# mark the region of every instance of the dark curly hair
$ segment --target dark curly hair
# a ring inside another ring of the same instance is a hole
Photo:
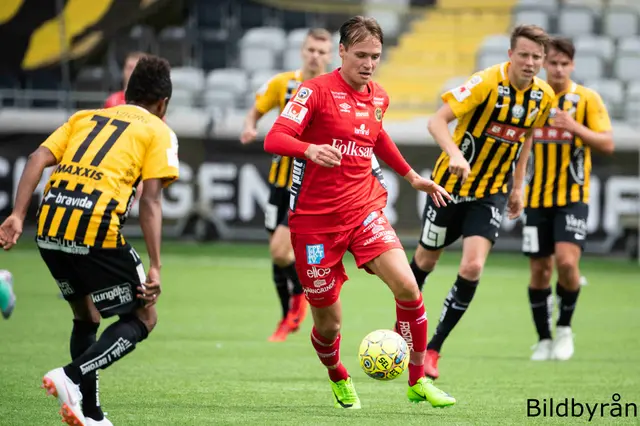
[[[166,98],[170,98],[172,94],[172,84],[170,74],[170,66],[167,60],[158,56],[146,55],[138,60],[137,64],[131,75],[125,93],[125,99],[127,103],[143,105],[152,105],[161,100]]]

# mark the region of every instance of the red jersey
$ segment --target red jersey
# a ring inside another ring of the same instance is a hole
[[[120,91],[112,94],[106,99],[104,106],[104,108],[109,108],[115,106],[121,105],[126,103],[125,98],[125,93],[124,91]]]
[[[380,167],[374,154],[377,140],[382,134],[386,135],[382,127],[382,118],[389,104],[388,94],[376,83],[370,82],[364,92],[357,92],[341,77],[339,70],[320,76],[302,83],[295,97],[286,106],[276,121],[272,131],[277,131],[278,126],[286,126],[302,141],[314,144],[331,144],[342,152],[341,166],[326,168],[305,159],[296,158],[293,165],[289,225],[293,233],[330,233],[351,229],[361,224],[368,214],[386,207],[387,193]]]

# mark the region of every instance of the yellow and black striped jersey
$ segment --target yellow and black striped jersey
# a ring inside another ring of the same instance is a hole
[[[161,178],[166,186],[179,177],[178,142],[175,133],[159,118],[140,107],[132,105],[122,105],[106,109],[79,111],[53,133],[42,145],[50,150],[58,161],[47,185],[38,213],[37,239],[51,239],[69,241],[86,246],[98,248],[114,248],[121,247],[126,243],[120,231],[134,199],[136,186],[142,180]]]
[[[525,206],[532,208],[541,208],[566,205],[577,202],[589,203],[590,176],[592,165],[590,147],[584,144],[581,139],[570,132],[553,126],[553,116],[556,108],[569,112],[577,122],[598,133],[611,131],[612,127],[608,112],[599,94],[572,81],[567,90],[556,95],[550,116],[544,128],[534,130],[534,142],[527,185],[525,191]]]
[[[523,90],[516,89],[509,81],[508,70],[510,63],[506,62],[483,70],[475,74],[463,85],[443,94],[442,99],[450,106],[458,121],[454,132],[453,139],[471,166],[470,174],[462,186],[457,177],[449,172],[449,157],[444,151],[438,159],[431,178],[451,193],[462,197],[481,198],[492,194],[506,192],[508,182],[528,130],[534,127],[542,127],[549,113],[554,96],[554,92],[548,84],[535,76],[531,86]]]
[[[278,107],[281,112],[289,101],[295,94],[302,81],[302,72],[298,70],[278,74],[272,78],[259,89],[256,95],[256,101],[255,106],[259,113],[265,114],[272,109]],[[292,161],[290,157],[274,155],[272,158],[272,162],[268,178],[270,184],[280,188],[290,187],[291,183]]]

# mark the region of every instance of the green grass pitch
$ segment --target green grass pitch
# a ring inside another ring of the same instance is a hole
[[[388,289],[374,277],[356,269],[350,256],[345,259],[350,280],[341,291],[344,309],[342,359],[352,375],[364,409],[355,412],[334,409],[327,375],[309,342],[310,320],[284,343],[266,342],[276,323],[279,312],[266,245],[192,244],[171,242],[164,245],[163,294],[158,305],[159,322],[155,331],[132,354],[100,374],[101,403],[115,425],[304,424],[411,424],[492,425],[588,423],[589,414],[576,418],[527,417],[527,399],[572,399],[581,403],[612,403],[612,394],[621,394],[621,402],[640,404],[640,269],[628,261],[586,257],[581,264],[589,284],[583,288],[574,320],[576,355],[568,362],[533,363],[528,360],[535,337],[527,296],[528,261],[520,255],[491,254],[474,302],[443,348],[438,385],[459,399],[457,406],[438,410],[424,404],[410,405],[406,398],[406,374],[394,382],[378,382],[365,376],[356,362],[359,340],[372,330],[391,327],[395,317],[394,299]],[[68,339],[72,324],[70,308],[57,295],[57,288],[34,247],[25,238],[21,248],[0,255],[0,267],[13,271],[18,305],[11,320],[0,322],[0,425],[59,425],[58,404],[38,387],[44,372],[68,362]],[[442,302],[456,275],[460,252],[447,253],[427,282],[424,294],[429,316],[429,336],[434,331]],[[623,403],[622,419],[610,417],[610,407],[598,408],[591,424],[638,424],[640,417],[626,417]],[[140,252],[145,245],[134,242]]]

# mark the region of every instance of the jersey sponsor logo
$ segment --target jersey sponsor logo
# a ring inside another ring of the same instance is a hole
[[[522,118],[525,114],[525,108],[521,105],[514,105],[511,112],[512,112],[513,117],[514,117],[518,119]]]
[[[375,110],[374,114],[377,121],[381,121],[383,117],[383,113],[381,108],[379,107]]]
[[[579,218],[572,214],[567,214],[565,217],[565,230],[570,233],[574,233],[582,235],[587,235],[587,224],[585,219]]]
[[[475,157],[475,150],[476,148],[475,139],[470,132],[465,132],[460,145],[460,149],[465,158],[468,162],[472,162]]]
[[[310,89],[305,87],[302,87],[301,89],[297,91],[294,101],[299,103],[303,105],[305,105],[307,101],[313,92],[314,91]]]
[[[573,93],[567,93],[565,96],[565,100],[572,102],[577,104],[580,100],[581,98],[579,94]]]
[[[351,110],[351,105],[347,104],[349,103],[344,102],[339,105],[340,111],[340,112],[349,113]]]
[[[371,158],[373,155],[373,147],[367,147],[359,146],[355,141],[349,141],[345,144],[342,140],[338,139],[333,139],[332,146],[338,149],[343,155],[367,158]]]
[[[583,185],[585,180],[585,152],[583,147],[576,147],[572,154],[572,158],[569,165],[569,169],[574,181],[580,185]]]
[[[510,87],[504,86],[500,85],[502,86],[498,86],[498,95],[501,96],[510,96]]]
[[[371,212],[363,222],[363,226],[365,226],[365,227],[371,223],[372,221],[378,217],[378,213],[376,212]]]
[[[103,173],[94,168],[68,164],[60,163],[53,172],[52,175],[59,174],[67,174],[76,176],[85,177],[92,179],[96,181],[100,181],[103,177]]]
[[[542,128],[535,128],[533,135],[535,143],[543,143],[547,142],[554,143],[572,143],[574,137],[573,133],[566,130],[550,126],[546,126]]]
[[[537,107],[531,111],[527,117],[527,120],[534,120],[537,116],[539,112],[539,108]]]
[[[486,132],[487,136],[504,142],[511,143],[517,143],[523,138],[526,133],[526,129],[520,128],[502,123],[492,122],[487,128]]]
[[[133,301],[133,295],[129,284],[125,283],[102,290],[91,294],[92,301],[96,304],[104,302],[109,304],[108,308],[112,308],[124,305]]]
[[[297,124],[301,124],[308,111],[307,108],[294,102],[289,102],[283,111],[281,116],[297,123]]]
[[[87,194],[81,192],[71,191],[55,188],[52,187],[44,196],[43,201],[44,204],[54,204],[58,206],[84,210],[88,211],[92,211],[97,200],[97,197]]]
[[[331,273],[331,268],[319,268],[315,266],[312,266],[312,268],[307,270],[306,272],[308,277],[311,278],[316,279],[320,279],[328,277]]]
[[[539,90],[532,90],[530,93],[530,98],[533,100],[537,100],[539,101],[543,99],[543,92]]]
[[[357,135],[361,135],[368,136],[370,133],[370,129],[367,129],[364,123],[358,127],[354,128],[354,133]]]
[[[313,245],[306,245],[307,265],[316,265],[320,264],[325,257],[324,244],[317,244]]]
[[[367,110],[363,110],[365,111],[356,111],[356,118],[369,118],[369,111]]]
[[[346,93],[344,92],[337,92],[331,91],[331,93],[334,99],[341,100],[342,100],[346,99]]]
[[[462,102],[466,99],[471,95],[471,91],[463,85],[452,90],[451,92],[453,96],[458,102]]]
[[[385,99],[384,97],[375,97],[374,95],[373,101],[373,105],[376,106],[380,106],[384,105]]]

